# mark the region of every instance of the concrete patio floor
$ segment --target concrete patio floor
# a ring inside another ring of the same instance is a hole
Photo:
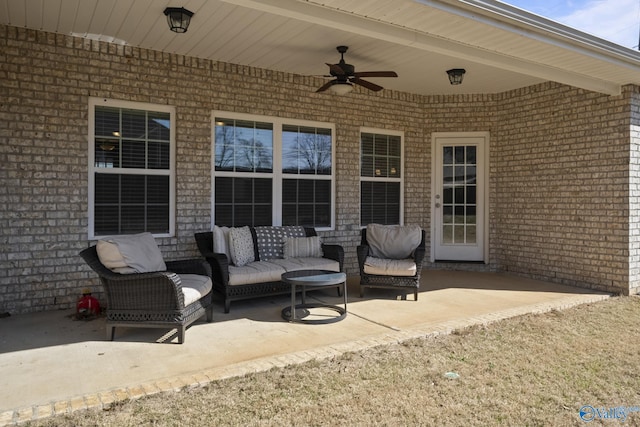
[[[444,333],[476,324],[484,324],[515,316],[571,307],[608,298],[608,294],[495,273],[424,270],[418,302],[411,293],[404,301],[393,290],[367,289],[364,299],[359,297],[358,277],[348,277],[349,303],[347,317],[339,322],[323,325],[292,324],[281,319],[281,309],[291,303],[288,296],[270,297],[232,303],[230,314],[224,314],[220,302],[215,303],[213,323],[206,323],[203,318],[188,329],[184,344],[178,346],[172,333],[160,330],[117,328],[115,341],[106,341],[104,318],[87,321],[73,320],[73,311],[57,311],[13,316],[0,319],[0,425],[9,425],[82,409],[104,407],[116,401],[189,387],[198,387],[216,380],[324,358],[414,338]],[[339,304],[341,300],[333,289],[309,293],[307,299]]]

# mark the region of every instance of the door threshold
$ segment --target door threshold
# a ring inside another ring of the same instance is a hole
[[[494,271],[495,267],[485,263],[482,261],[461,261],[443,260],[439,260],[432,263],[427,264],[423,264],[424,267],[431,269],[440,270],[463,271],[468,271],[483,272]]]

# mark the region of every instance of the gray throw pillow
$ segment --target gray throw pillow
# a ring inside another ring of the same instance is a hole
[[[319,236],[314,236],[312,237],[303,237],[295,238],[285,237],[283,250],[285,259],[289,258],[312,257],[322,257],[323,253],[322,252],[321,241]]]
[[[255,260],[253,239],[252,237],[250,228],[246,226],[244,227],[240,227],[232,228],[229,232],[229,250],[231,257],[232,263],[237,266],[243,266]]]

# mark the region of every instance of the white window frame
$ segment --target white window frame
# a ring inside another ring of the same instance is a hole
[[[365,127],[361,127],[359,134],[359,179],[360,177],[359,191],[361,191],[361,182],[400,182],[399,219],[399,225],[404,225],[404,185],[405,167],[404,152],[405,148],[404,133],[405,132],[385,129]],[[374,177],[362,177],[362,134],[365,133],[394,136],[400,136],[400,163],[401,169],[399,178],[387,177],[382,177],[378,178]],[[358,216],[361,229],[367,226],[361,224],[361,220],[362,194],[360,194],[359,203],[359,214]]]
[[[335,204],[336,196],[335,192],[336,186],[335,180],[336,168],[336,148],[335,125],[331,123],[283,118],[279,117],[240,113],[217,110],[211,113],[211,135],[211,227],[215,226],[215,177],[251,178],[272,178],[272,225],[277,226],[282,225],[282,187],[283,179],[292,179],[331,180],[331,218],[329,227],[315,227],[319,231],[335,230]],[[215,171],[215,122],[216,118],[221,118],[268,123],[273,124],[273,173],[257,172]],[[310,175],[290,174],[282,172],[282,131],[283,125],[287,125],[322,128],[331,130],[332,143],[331,164],[331,175]]]
[[[156,104],[90,97],[89,102],[88,127],[88,160],[89,164],[88,173],[88,239],[94,239],[107,236],[95,234],[95,175],[97,171],[101,173],[169,176],[169,233],[154,234],[155,237],[171,237],[175,235],[176,207],[175,180],[176,149],[175,126],[176,117],[175,107],[171,106]],[[169,170],[128,168],[101,168],[95,166],[95,106],[100,106],[136,110],[169,113],[170,117],[170,149]]]

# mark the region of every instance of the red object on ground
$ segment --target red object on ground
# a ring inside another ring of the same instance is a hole
[[[83,317],[87,317],[100,314],[100,305],[98,300],[94,297],[89,294],[85,294],[77,301],[77,315]]]

